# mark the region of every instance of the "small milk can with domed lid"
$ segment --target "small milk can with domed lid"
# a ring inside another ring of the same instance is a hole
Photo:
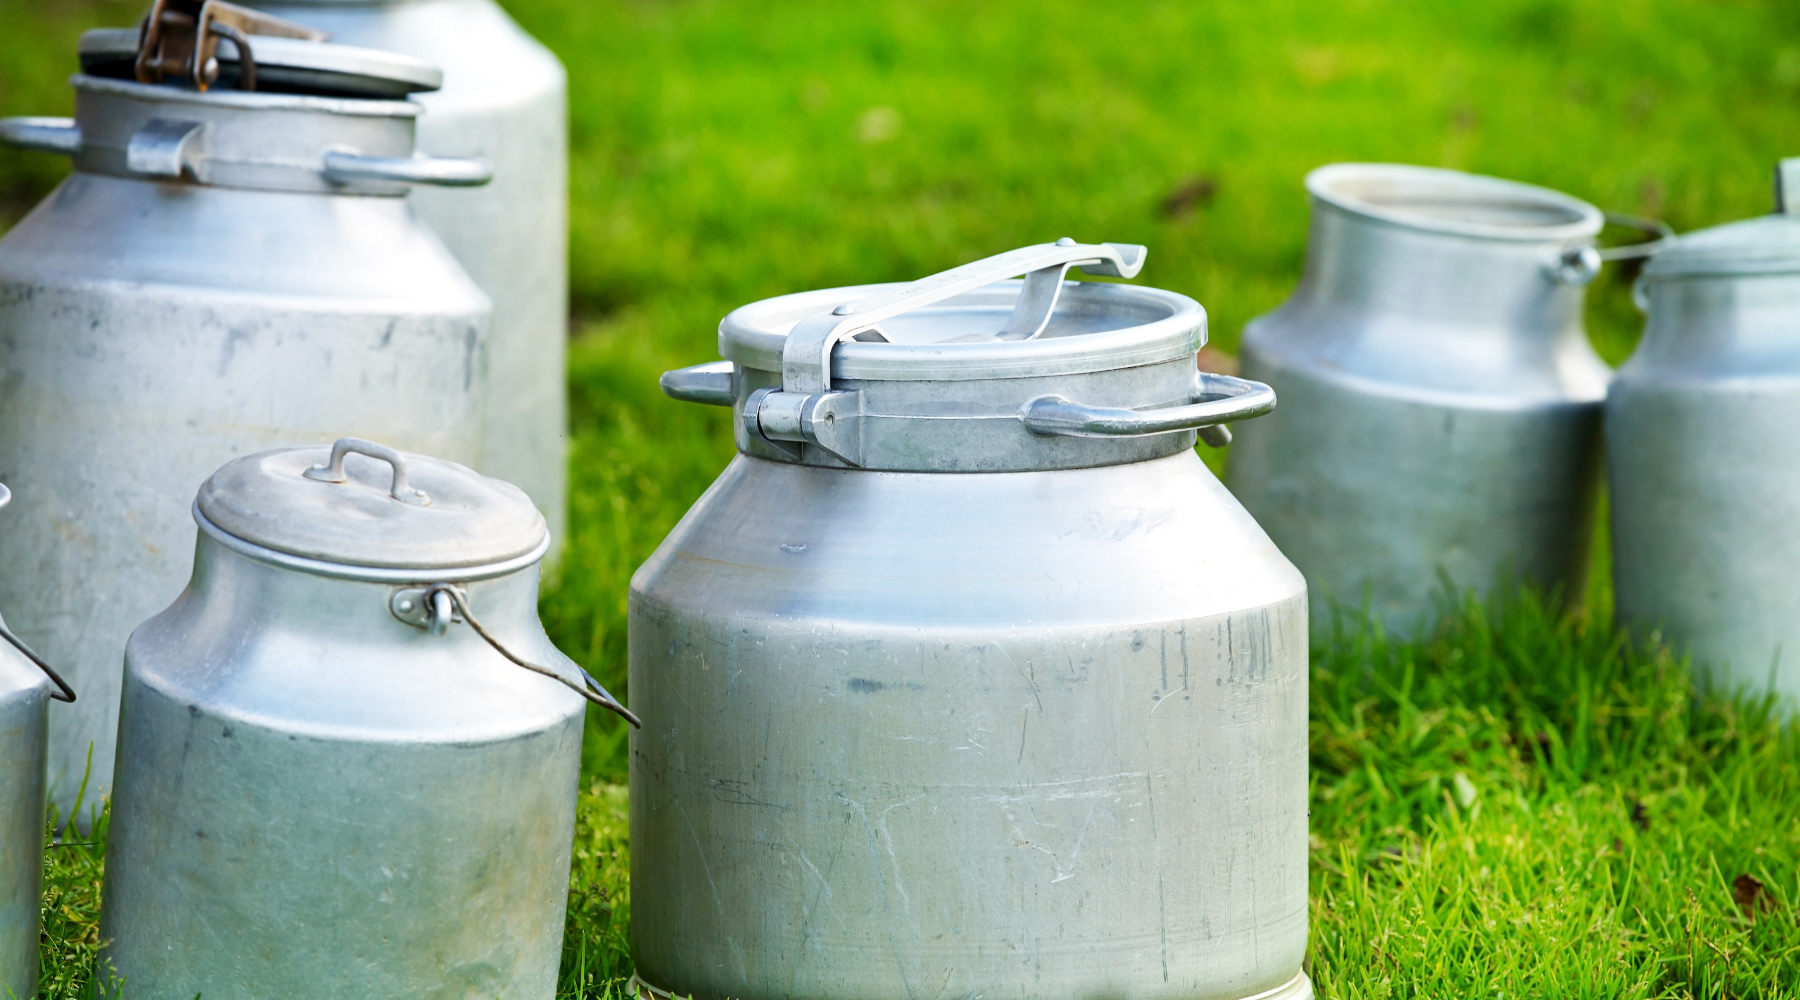
[[[92,751],[94,789],[109,787],[122,652],[131,626],[168,604],[191,570],[186,509],[194,488],[223,461],[283,444],[361,434],[475,466],[480,461],[489,300],[412,211],[405,196],[413,186],[483,183],[490,167],[476,160],[415,155],[414,126],[423,109],[406,97],[439,86],[440,70],[413,58],[313,40],[319,33],[221,3],[167,0],[147,29],[96,29],[81,37],[73,119],[0,119],[0,142],[73,155],[74,173],[0,240],[0,472],[18,494],[18,529],[0,534],[0,566],[30,566],[30,574],[0,574],[0,606],[15,614],[25,637],[87,696],[51,720],[49,794],[66,811]]]
[[[1242,374],[1270,383],[1284,401],[1275,415],[1245,427],[1230,457],[1227,479],[1233,491],[1308,578],[1318,626],[1330,623],[1329,602],[1353,609],[1362,604],[1393,633],[1429,626],[1444,579],[1460,590],[1486,591],[1507,581],[1529,581],[1577,600],[1582,595],[1601,464],[1601,408],[1610,372],[1586,340],[1582,322],[1583,288],[1608,256],[1643,253],[1653,243],[1601,252],[1592,245],[1606,217],[1588,203],[1546,188],[1454,171],[1401,165],[1350,163],[1321,167],[1305,179],[1313,210],[1304,277],[1286,304],[1245,327]]]
[[[1684,235],[1651,262],[1639,279],[1638,296],[1649,317],[1638,349],[1619,370],[1606,402],[1616,612],[1642,638],[1656,632],[1724,684],[1776,690],[1791,703],[1800,701],[1800,505],[1800,158],[1778,165],[1778,209],[1774,214]]]
[[[123,979],[129,995],[260,998],[553,997],[560,956],[586,697],[624,712],[551,645],[537,618],[538,565],[549,543],[544,520],[522,491],[452,463],[346,438],[334,446],[274,450],[232,461],[207,480],[192,508],[200,528],[191,583],[172,606],[134,631],[127,650],[103,915],[102,969]]]
[[[75,694],[0,618],[0,997],[36,997],[45,824],[45,784],[48,701],[74,702]],[[6,486],[0,484],[0,507],[5,507],[12,497]],[[0,576],[18,570],[0,566]]]
[[[774,298],[734,310],[720,326],[721,361],[663,377],[671,396],[734,408],[739,454],[633,578],[629,606],[631,692],[646,721],[631,740],[632,943],[641,989],[703,1000],[902,996],[1306,998],[1307,607],[1304,580],[1193,452],[1197,431],[1222,442],[1221,422],[1259,415],[1275,404],[1267,386],[1195,372],[1206,314],[1192,298],[1134,284],[1064,281],[1070,267],[1121,278],[1137,275],[1144,247],[1064,241],[1016,250],[908,284],[835,288]]]

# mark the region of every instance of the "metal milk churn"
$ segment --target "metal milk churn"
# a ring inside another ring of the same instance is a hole
[[[416,184],[478,184],[489,171],[480,161],[414,155],[412,131],[421,107],[398,97],[436,85],[439,71],[414,59],[300,39],[246,35],[251,61],[215,32],[213,55],[193,46],[194,28],[172,17],[142,59],[164,83],[136,83],[139,31],[98,31],[83,37],[75,119],[6,119],[0,137],[16,145],[73,154],[75,173],[0,240],[0,473],[18,493],[18,529],[0,534],[1,600],[35,646],[88,696],[51,721],[50,794],[65,810],[93,752],[95,787],[109,785],[121,659],[128,631],[178,593],[192,565],[182,512],[194,489],[221,461],[298,439],[328,441],[356,430],[474,465],[479,455],[488,300],[410,209],[404,196]]]
[[[1452,171],[1398,165],[1340,164],[1314,170],[1306,179],[1313,215],[1304,277],[1285,305],[1246,326],[1242,348],[1242,373],[1274,386],[1283,404],[1271,418],[1245,426],[1229,460],[1230,488],[1308,578],[1317,627],[1329,625],[1328,601],[1354,610],[1367,600],[1371,615],[1402,636],[1428,621],[1446,578],[1455,588],[1483,591],[1504,580],[1531,581],[1578,600],[1582,594],[1599,472],[1601,407],[1610,373],[1584,338],[1581,290],[1602,263],[1592,243],[1603,224],[1602,212],[1580,200],[1539,187]]]
[[[416,98],[427,109],[417,129],[421,145],[439,153],[482,157],[495,165],[495,180],[478,192],[418,191],[410,200],[494,303],[482,472],[521,486],[548,516],[553,539],[564,538],[566,491],[568,276],[567,83],[561,62],[513,21],[494,0],[252,0],[251,6],[330,31],[333,42],[393,51],[425,60],[444,69],[444,87]]]
[[[677,398],[734,407],[739,454],[632,580],[629,683],[647,726],[631,739],[632,943],[640,983],[660,995],[724,998],[942,996],[1310,997],[1301,964],[1306,941],[1307,606],[1304,580],[1193,452],[1196,430],[1266,412],[1275,402],[1267,386],[1194,371],[1206,316],[1196,301],[1167,291],[1114,283],[1064,282],[1066,272],[1135,277],[1144,247],[1062,241],[1005,253],[909,284],[828,289],[770,299],[734,310],[720,326],[722,361],[665,375],[664,389]]]
[[[1766,690],[1770,684],[1791,703],[1800,697],[1800,591],[1793,574],[1800,561],[1800,347],[1800,160],[1784,160],[1778,167],[1778,212],[1682,236],[1645,268],[1638,290],[1649,317],[1640,347],[1618,373],[1606,403],[1617,617],[1642,637],[1660,629],[1664,638],[1724,684]]]
[[[135,630],[128,646],[103,912],[104,960],[133,996],[277,998],[552,997],[560,958],[584,714],[583,673],[552,646],[536,617],[539,563],[549,544],[544,520],[522,491],[453,463],[347,438],[330,447],[278,449],[232,461],[205,482],[192,509],[200,528],[191,583],[173,605]]]
[[[36,997],[45,822],[45,777],[48,700],[75,701],[75,693],[0,618],[0,995],[22,998]],[[7,488],[0,484],[0,508],[11,499]],[[0,568],[0,575],[17,571],[11,568]]]

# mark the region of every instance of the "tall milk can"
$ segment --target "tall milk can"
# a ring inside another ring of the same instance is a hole
[[[829,289],[774,298],[734,310],[720,326],[721,361],[663,377],[671,396],[734,407],[739,454],[631,581],[630,688],[646,723],[631,739],[632,942],[639,982],[657,994],[747,1000],[799,997],[1311,997],[1306,977],[1307,605],[1304,580],[1193,452],[1197,429],[1266,412],[1275,402],[1266,386],[1194,371],[1206,316],[1196,301],[1167,291],[1114,283],[1064,282],[1067,270],[1135,277],[1144,247],[1064,241],[999,254],[914,283]]]
[[[75,694],[0,618],[0,995],[22,998],[36,997],[45,821],[45,770],[48,700],[75,701]],[[0,484],[0,508],[11,499],[7,488]],[[0,568],[0,577],[14,571]]]
[[[128,645],[103,911],[103,965],[133,996],[273,998],[553,997],[563,930],[583,724],[582,673],[551,645],[536,616],[539,563],[549,544],[544,520],[522,491],[453,463],[347,438],[333,446],[279,449],[233,460],[205,482],[192,508],[199,530],[192,580],[172,606],[136,629]]]
[[[246,91],[239,59],[220,41],[221,73],[205,93],[194,88],[190,60],[153,85],[98,74],[132,74],[138,31],[92,33],[83,40],[75,119],[6,119],[0,137],[18,145],[73,154],[75,173],[0,240],[0,473],[17,492],[18,526],[1,537],[0,607],[16,615],[24,636],[88,696],[51,721],[50,794],[66,811],[93,748],[95,786],[109,785],[122,655],[128,631],[178,593],[192,566],[182,513],[195,486],[224,460],[298,439],[328,442],[355,430],[471,464],[479,459],[488,300],[410,209],[404,196],[414,184],[477,184],[488,172],[480,161],[414,156],[412,131],[421,106],[393,96],[436,85],[437,69],[396,55],[294,39],[253,36],[255,91]]]
[[[1592,244],[1604,218],[1592,205],[1544,188],[1452,171],[1398,165],[1340,164],[1317,169],[1305,179],[1314,210],[1304,276],[1289,301],[1246,327],[1241,354],[1244,375],[1270,383],[1282,397],[1280,411],[1243,429],[1230,458],[1227,481],[1238,498],[1307,577],[1314,606],[1367,607],[1391,631],[1405,635],[1428,621],[1445,578],[1459,590],[1485,591],[1502,580],[1530,581],[1580,599],[1599,478],[1601,406],[1610,373],[1584,338],[1582,290],[1601,264]]]
[[[568,267],[567,81],[560,61],[514,22],[494,0],[252,0],[248,5],[330,31],[332,41],[397,52],[425,60],[444,69],[444,87],[418,98],[427,111],[419,123],[420,144],[441,153],[483,157],[495,165],[494,182],[474,193],[419,191],[412,198],[415,207],[493,301],[492,353],[487,373],[488,401],[481,471],[521,486],[547,515],[554,540],[563,539],[566,514]]]
[[[1637,290],[1649,316],[1642,341],[1613,384],[1606,405],[1617,617],[1643,637],[1656,630],[1721,682],[1765,690],[1771,685],[1791,702],[1800,698],[1800,590],[1793,577],[1800,560],[1800,350],[1800,160],[1779,164],[1777,213],[1685,235],[1647,265]]]

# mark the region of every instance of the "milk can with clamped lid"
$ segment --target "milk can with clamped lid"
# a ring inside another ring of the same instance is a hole
[[[0,995],[23,998],[36,996],[45,826],[45,766],[49,700],[75,702],[75,694],[60,677],[0,619]],[[0,484],[0,509],[12,499],[6,486]],[[17,571],[0,567],[0,576]],[[10,529],[0,525],[0,534]]]
[[[1606,404],[1616,614],[1642,638],[1658,633],[1721,685],[1775,691],[1791,704],[1800,700],[1800,589],[1793,581],[1800,558],[1800,228],[1800,158],[1778,165],[1778,210],[1773,214],[1684,235],[1645,267],[1636,291],[1649,316],[1642,340],[1613,383]]]
[[[1301,963],[1306,942],[1307,608],[1304,580],[1193,452],[1197,431],[1222,442],[1221,423],[1266,413],[1275,400],[1265,385],[1195,372],[1206,314],[1192,298],[1126,283],[1065,282],[1069,267],[1120,278],[1137,275],[1144,247],[1064,242],[1020,249],[909,284],[828,289],[770,299],[737,309],[720,326],[721,361],[665,375],[664,390],[678,399],[733,407],[739,454],[632,580],[630,607],[630,691],[646,725],[631,740],[632,941],[639,987],[650,994],[721,998],[944,996],[1310,997]]]
[[[1653,244],[1600,252],[1593,245],[1606,216],[1584,201],[1540,187],[1453,171],[1387,164],[1338,164],[1317,169],[1306,178],[1313,212],[1304,277],[1286,304],[1246,326],[1242,349],[1242,373],[1274,386],[1284,404],[1272,417],[1246,426],[1233,449],[1226,478],[1232,490],[1310,581],[1316,625],[1329,624],[1328,603],[1367,609],[1391,631],[1406,634],[1430,622],[1445,578],[1458,590],[1486,591],[1506,581],[1528,581],[1578,600],[1582,596],[1601,465],[1601,407],[1610,373],[1586,340],[1582,322],[1583,290],[1606,258],[1642,253]]]
[[[192,581],[173,605],[135,630],[128,644],[103,911],[103,969],[122,978],[130,995],[264,998],[553,997],[560,955],[586,698],[628,715],[549,642],[536,615],[539,563],[549,543],[544,520],[522,491],[455,464],[349,438],[333,446],[273,450],[233,461],[208,478],[192,508],[199,530]]]
[[[329,31],[334,42],[395,52],[428,61],[444,71],[443,87],[416,97],[426,110],[417,127],[420,144],[438,153],[480,157],[495,165],[494,181],[475,192],[419,190],[411,198],[414,206],[492,300],[494,309],[481,472],[520,485],[547,515],[553,538],[563,538],[566,504],[568,281],[568,111],[566,74],[557,57],[520,27],[495,0],[250,0],[248,6]]]
[[[411,210],[404,195],[416,184],[479,184],[490,169],[478,161],[415,155],[412,132],[421,107],[404,96],[436,86],[442,74],[419,60],[312,40],[309,30],[208,3],[204,23],[166,23],[158,33],[106,29],[83,36],[74,119],[0,120],[0,140],[73,154],[75,173],[0,240],[0,475],[14,488],[18,517],[0,547],[0,599],[29,641],[87,696],[51,721],[50,794],[67,811],[93,747],[95,787],[109,785],[121,658],[129,630],[179,593],[192,565],[184,512],[195,485],[227,459],[299,440],[326,442],[356,432],[473,465],[480,458],[488,300]]]

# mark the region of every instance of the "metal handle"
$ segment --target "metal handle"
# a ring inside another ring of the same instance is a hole
[[[480,158],[445,157],[416,154],[411,157],[388,157],[366,156],[346,151],[332,151],[324,154],[322,174],[327,180],[336,182],[375,181],[455,187],[481,186],[492,180],[493,168],[489,162]]]
[[[1546,277],[1559,283],[1581,287],[1593,281],[1605,263],[1649,257],[1665,248],[1675,236],[1674,230],[1662,221],[1611,212],[1604,214],[1606,223],[1615,227],[1635,229],[1657,238],[1643,242],[1604,248],[1585,246],[1566,249],[1544,263]]]
[[[327,483],[344,483],[348,481],[345,465],[347,455],[353,452],[389,463],[393,472],[390,494],[393,498],[405,504],[421,506],[429,505],[431,501],[427,494],[409,486],[405,459],[398,451],[390,447],[358,438],[346,437],[334,443],[328,465],[310,467],[302,472],[306,478]]]
[[[728,407],[735,401],[732,381],[734,366],[731,361],[716,361],[666,372],[658,379],[663,392],[673,400]]]
[[[1095,406],[1074,402],[1055,394],[1038,396],[1024,403],[1019,417],[1031,433],[1043,436],[1130,437],[1200,429],[1228,422],[1256,417],[1272,411],[1277,403],[1274,390],[1266,384],[1233,377],[1201,372],[1196,374],[1192,394],[1205,400],[1180,406],[1146,410]]]
[[[52,698],[65,702],[75,702],[76,695],[72,688],[61,678],[59,674],[12,632],[6,625],[3,618],[0,618],[0,636],[39,668],[60,690],[52,694]],[[0,508],[4,507],[10,502],[12,495],[10,491],[4,484],[0,484]]]
[[[966,264],[807,318],[799,322],[787,336],[783,350],[783,390],[788,392],[815,393],[830,389],[830,353],[836,344],[849,339],[886,341],[880,322],[1019,274],[1027,274],[1027,282],[1006,325],[996,333],[996,339],[1029,339],[1044,329],[1061,288],[1062,277],[1070,267],[1079,267],[1091,274],[1128,278],[1137,276],[1148,253],[1144,246],[1108,243],[1089,245],[1065,238],[1054,243],[1029,246]]]
[[[22,149],[68,155],[76,154],[81,146],[81,131],[72,118],[48,117],[12,117],[0,119],[0,143]]]

